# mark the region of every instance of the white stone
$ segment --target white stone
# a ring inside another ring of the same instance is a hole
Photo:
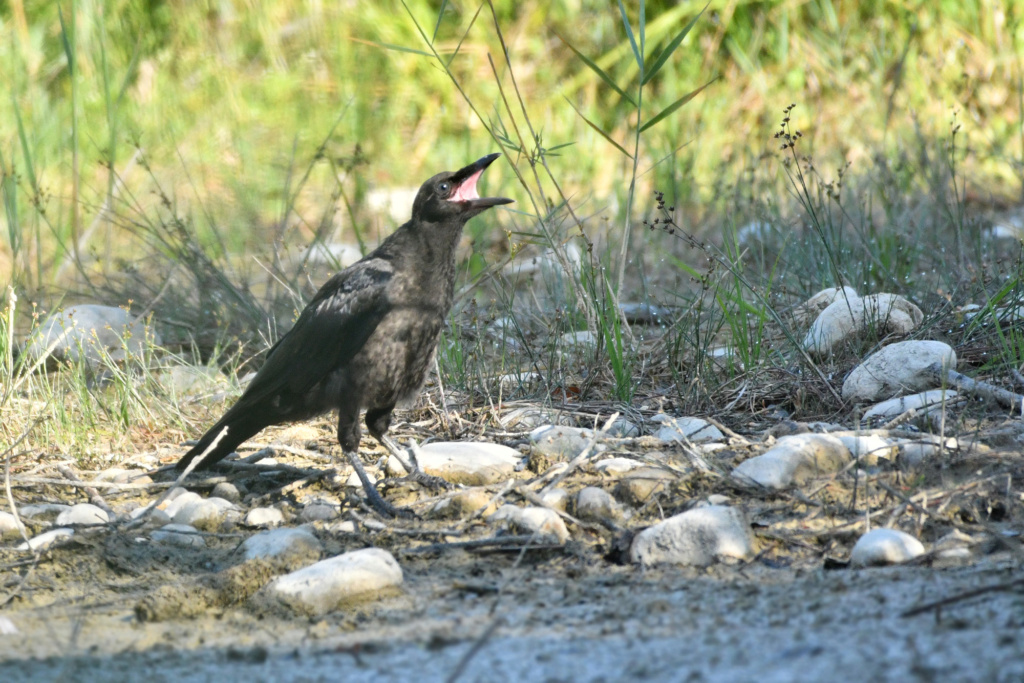
[[[15,536],[20,535],[25,526],[12,514],[4,511],[0,511],[0,538],[8,536]]]
[[[355,471],[352,471],[345,481],[345,487],[361,489],[363,488],[362,482]],[[375,476],[371,472],[366,472],[369,481],[371,485],[375,485],[377,481]]]
[[[126,483],[130,481],[133,473],[129,470],[118,467],[112,467],[97,473],[94,478],[98,481],[105,481],[117,483]]]
[[[320,615],[330,612],[351,601],[371,598],[382,591],[398,588],[403,582],[402,570],[392,555],[386,551],[378,548],[367,548],[334,557],[277,578],[264,589],[269,596],[299,612],[314,615]]]
[[[71,538],[75,533],[73,529],[67,528],[57,528],[42,533],[17,546],[17,550],[29,550],[40,552],[49,548],[55,545],[59,545]]]
[[[31,519],[38,519],[48,521],[54,520],[62,513],[70,509],[69,505],[53,503],[41,503],[37,504],[30,504],[19,507],[19,514],[22,518]]]
[[[247,526],[257,528],[269,528],[278,526],[284,522],[284,517],[280,509],[272,507],[258,507],[250,510],[246,515],[243,522]]]
[[[877,339],[889,334],[906,335],[922,322],[923,314],[918,307],[899,295],[881,293],[858,298],[837,298],[818,315],[804,339],[803,346],[810,353],[819,357],[828,355],[841,344],[868,331],[872,331]]]
[[[192,500],[180,507],[175,514],[171,516],[173,521],[177,524],[185,524],[200,527],[209,527],[217,524],[224,519],[227,512],[238,509],[227,500],[215,497],[205,499]]]
[[[749,222],[737,229],[735,234],[737,243],[743,246],[753,246],[764,242],[770,239],[775,231],[774,226],[770,223],[764,221],[754,220]]]
[[[532,256],[521,256],[505,267],[506,274],[512,278],[540,273],[545,274],[555,274],[561,277],[566,273],[557,256],[550,248]],[[563,245],[564,255],[570,266],[574,271],[578,271],[581,263],[581,252],[574,243],[570,242]]]
[[[823,434],[800,434],[781,437],[774,446],[763,454],[744,461],[732,471],[732,475],[743,482],[756,484],[770,489],[779,490],[800,485],[812,478],[838,471],[851,459],[851,454],[841,440],[834,436]]]
[[[497,380],[498,385],[502,392],[508,393],[517,391],[521,389],[525,390],[529,390],[535,387],[542,381],[542,377],[539,372],[521,372],[505,374],[498,377]]]
[[[732,368],[742,369],[745,367],[741,357],[735,348],[727,346],[719,346],[710,348],[707,353],[707,357],[719,368],[727,369]]]
[[[561,419],[558,414],[552,411],[532,406],[521,406],[502,414],[499,419],[500,425],[506,429],[516,429],[537,428],[559,423]]]
[[[613,457],[597,461],[593,465],[593,469],[598,472],[605,475],[619,475],[644,466],[641,462],[630,458],[620,457]]]
[[[318,559],[322,551],[322,544],[312,532],[304,528],[286,528],[263,531],[249,537],[241,544],[244,560],[290,558],[301,558]]]
[[[622,517],[622,510],[616,500],[605,490],[597,487],[589,486],[578,491],[576,498],[576,517],[583,520],[601,521],[606,519],[615,521]]]
[[[664,414],[659,414],[650,419],[662,424],[655,436],[664,443],[674,443],[678,440],[683,442],[688,441],[695,443],[722,440],[724,436],[719,429],[705,420],[695,417],[678,417],[674,418]]]
[[[586,447],[595,434],[592,430],[576,427],[552,425],[545,425],[536,428],[531,432],[529,438],[534,450],[544,455],[558,459],[569,460],[580,454]]]
[[[802,327],[811,323],[830,305],[837,300],[850,300],[859,299],[860,295],[850,286],[841,288],[828,288],[821,290],[795,309],[793,315],[796,326]]]
[[[324,502],[313,502],[305,505],[300,512],[299,517],[302,522],[326,521],[331,520],[338,516],[340,510],[339,506]]]
[[[560,349],[574,349],[578,351],[590,351],[597,347],[598,337],[593,333],[589,331],[575,331],[564,333],[560,338]]]
[[[922,414],[941,409],[944,406],[950,408],[962,405],[963,399],[959,398],[957,392],[952,390],[934,389],[914,394],[890,399],[874,405],[865,412],[861,419],[865,420],[894,418],[912,409],[916,410]]]
[[[933,544],[933,550],[939,559],[956,561],[973,559],[973,554],[972,547],[976,542],[974,538],[956,529],[954,529]]]
[[[742,512],[735,508],[718,505],[709,505],[692,509],[663,521],[638,533],[633,540],[630,549],[630,561],[646,566],[668,564],[707,566],[723,560],[747,559],[753,555],[753,541],[748,522]]]
[[[235,485],[229,482],[220,482],[215,486],[211,492],[211,496],[221,498],[233,503],[238,503],[241,499],[241,493]]]
[[[518,450],[498,444],[479,442],[434,442],[422,446],[418,449],[417,458],[420,468],[427,474],[439,477],[449,482],[471,486],[479,486],[508,480],[514,475],[515,469],[522,457]]]
[[[541,502],[547,507],[564,512],[568,509],[569,494],[564,488],[554,488],[543,492],[540,496]]]
[[[154,524],[165,525],[171,523],[171,519],[164,509],[155,508],[148,515],[147,523]],[[130,512],[128,516],[132,520],[137,519],[146,513],[146,506],[140,506]]]
[[[167,515],[172,518],[183,508],[187,505],[196,501],[202,500],[202,496],[197,493],[178,488],[173,490],[166,500],[160,506]]]
[[[865,567],[880,566],[903,563],[923,554],[925,550],[920,541],[907,533],[895,529],[879,528],[866,533],[859,539],[851,551],[850,562],[852,567]]]
[[[20,632],[19,630],[10,618],[6,616],[0,616],[0,635],[14,635]]]
[[[83,525],[101,525],[109,522],[109,515],[102,509],[97,506],[87,503],[82,503],[71,506],[71,508],[59,514],[55,522],[58,526]]]
[[[937,443],[926,441],[913,441],[899,443],[898,462],[902,468],[914,468],[937,456],[941,453],[942,449],[941,445]]]
[[[536,543],[563,543],[569,539],[569,533],[560,516],[552,509],[541,507],[528,507],[522,508],[506,503],[488,518],[488,522],[500,524],[509,528],[517,533],[525,535],[534,535]]]
[[[935,387],[938,380],[926,370],[932,363],[938,363],[945,368],[952,369],[956,368],[956,353],[950,346],[942,342],[912,340],[892,344],[871,355],[853,370],[843,383],[842,398],[850,402],[869,401],[873,402],[891,398],[895,395],[916,392]]]
[[[618,417],[606,433],[609,436],[621,438],[631,438],[640,436],[640,428],[632,422],[622,417]]]
[[[33,334],[25,352],[32,362],[42,358],[52,346],[50,354],[54,359],[86,360],[90,364],[100,363],[105,357],[119,362],[125,359],[125,349],[136,358],[142,356],[146,347],[147,339],[157,346],[161,343],[158,334],[142,322],[131,318],[123,308],[91,304],[85,304],[67,307],[48,316]]]
[[[837,436],[853,457],[870,466],[876,465],[878,458],[893,461],[899,448],[890,440],[875,434],[865,435],[841,435]]]
[[[169,545],[186,548],[201,548],[206,547],[206,542],[204,537],[200,535],[195,527],[187,524],[167,524],[151,533],[151,538],[154,543]]]
[[[357,524],[352,520],[342,520],[332,524],[327,529],[333,533],[351,534],[357,532]]]
[[[225,389],[228,383],[227,378],[216,369],[204,366],[176,365],[160,372],[157,378],[158,383],[174,395],[186,397],[212,393]]]
[[[630,471],[619,481],[615,489],[615,496],[630,504],[639,505],[647,502],[649,498],[657,492],[666,490],[677,478],[676,474],[668,470],[656,467],[642,467]]]

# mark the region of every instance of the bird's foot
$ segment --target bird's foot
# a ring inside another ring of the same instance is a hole
[[[410,511],[398,509],[382,497],[368,476],[356,452],[347,452],[345,456],[354,469],[363,487],[368,503],[372,509],[385,518],[409,517],[415,516]]]
[[[407,472],[407,476],[396,479],[399,481],[410,481],[415,482],[433,491],[449,490],[454,487],[451,483],[440,477],[426,474],[420,467],[417,457],[418,446],[414,441],[410,441],[410,449],[401,449],[389,436],[385,435],[380,438],[381,442],[398,461]]]

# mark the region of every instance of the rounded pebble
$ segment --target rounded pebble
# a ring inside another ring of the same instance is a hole
[[[241,545],[245,560],[264,559],[278,559],[285,558],[318,560],[322,551],[322,545],[318,538],[306,528],[286,528],[263,531],[247,538]]]
[[[221,498],[233,503],[238,503],[241,499],[241,493],[235,485],[229,482],[220,482],[215,486],[211,492],[211,496]]]
[[[181,507],[172,517],[173,522],[177,524],[185,524],[207,529],[214,527],[224,519],[227,512],[236,509],[229,501],[220,498],[213,497],[205,499],[191,500]]]
[[[630,561],[643,565],[672,564],[696,566],[707,566],[725,559],[746,559],[753,555],[753,541],[748,523],[743,514],[736,508],[718,505],[709,505],[692,509],[663,521],[638,533],[633,540],[630,549]]]
[[[155,543],[187,548],[201,548],[206,547],[206,541],[204,537],[198,534],[198,529],[190,525],[184,524],[168,524],[152,532],[151,539]]]
[[[883,566],[903,563],[923,554],[925,550],[920,541],[907,533],[895,529],[879,528],[868,532],[859,538],[851,551],[850,564],[854,567],[866,567]]]
[[[395,589],[403,583],[402,570],[393,556],[387,551],[377,548],[367,548],[334,557],[277,578],[264,589],[266,595],[297,612],[309,615],[322,615],[353,601],[371,599],[390,589]]]
[[[81,503],[75,505],[59,514],[55,523],[61,526],[78,525],[101,525],[109,522],[109,516],[106,511],[92,504],[86,503]]]
[[[525,535],[533,535],[537,543],[563,543],[569,539],[569,533],[562,519],[555,511],[548,508],[534,506],[522,508],[507,503],[488,518],[488,522],[502,524],[516,532]]]
[[[52,546],[59,545],[72,537],[75,533],[73,529],[65,528],[57,528],[42,533],[17,546],[17,550],[30,550],[38,552],[48,549]]]
[[[512,477],[521,458],[520,453],[512,448],[498,444],[479,442],[434,442],[418,448],[417,459],[420,467],[426,474],[439,477],[449,482],[469,486],[479,486],[504,481]]]
[[[576,516],[583,520],[599,521],[604,520],[616,520],[622,518],[622,512],[620,507],[613,497],[605,490],[597,487],[589,486],[578,491],[576,498]]]
[[[763,454],[746,460],[732,470],[732,475],[742,481],[775,490],[780,490],[800,485],[815,477],[836,472],[851,460],[850,452],[839,438],[825,434],[798,434],[779,438],[775,445]]]
[[[270,507],[257,507],[249,511],[244,518],[244,525],[256,528],[269,528],[278,526],[284,522],[284,517],[280,509]]]

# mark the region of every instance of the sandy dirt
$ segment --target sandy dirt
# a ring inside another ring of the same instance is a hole
[[[335,522],[317,522],[311,527],[324,545],[324,558],[373,545],[392,552],[406,577],[400,592],[311,618],[268,609],[252,596],[283,567],[242,564],[237,547],[252,531],[234,523],[205,535],[206,549],[183,549],[150,542],[151,528],[80,530],[67,545],[52,549],[36,561],[5,540],[0,558],[2,596],[11,596],[0,613],[18,632],[0,635],[0,681],[386,680],[553,681],[616,681],[1024,680],[1024,573],[1020,568],[1021,504],[1002,482],[1019,461],[986,453],[984,463],[967,458],[938,472],[915,474],[919,487],[934,479],[936,510],[931,516],[906,514],[896,520],[928,543],[958,527],[980,539],[968,559],[873,569],[848,569],[841,564],[860,532],[856,517],[841,514],[852,484],[841,476],[808,484],[819,505],[808,505],[789,495],[749,495],[695,475],[666,489],[626,526],[635,528],[677,512],[715,490],[745,508],[757,537],[758,554],[751,562],[706,568],[666,567],[645,569],[617,563],[611,554],[617,535],[598,527],[569,525],[574,538],[562,548],[453,548],[444,542],[494,536],[496,530],[483,522],[472,523],[458,539],[440,533],[456,520],[412,520],[383,531],[356,524],[356,532],[341,532]],[[862,503],[884,511],[900,506],[875,488],[877,499]],[[597,480],[583,471],[564,483],[571,491]],[[249,472],[271,491],[288,481]],[[908,617],[905,611],[943,599],[948,603]],[[746,454],[720,454],[721,465]],[[987,586],[995,589],[967,598],[963,594]],[[213,478],[196,488],[206,495]],[[109,497],[115,507],[132,499]],[[251,495],[265,495],[250,481]],[[290,457],[288,464],[314,467]]]

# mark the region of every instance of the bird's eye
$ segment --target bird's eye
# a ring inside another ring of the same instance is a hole
[[[446,182],[442,182],[439,186],[439,190],[446,195],[450,192],[451,187],[450,183]]]

